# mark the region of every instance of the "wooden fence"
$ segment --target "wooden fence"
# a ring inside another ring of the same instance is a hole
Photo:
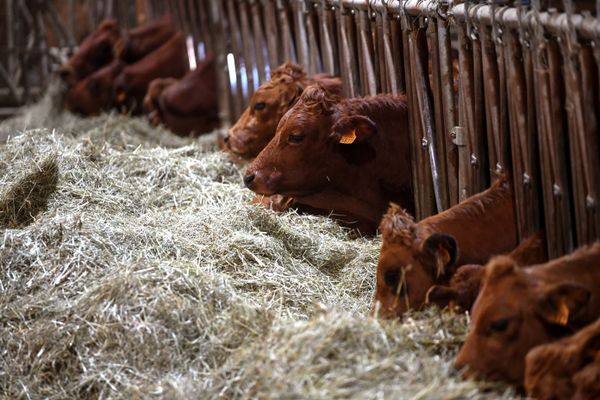
[[[286,61],[299,62],[310,73],[325,72],[341,76],[346,96],[359,96],[387,92],[406,92],[409,101],[413,170],[418,219],[434,214],[487,187],[496,172],[510,172],[514,183],[519,236],[523,238],[542,227],[546,231],[550,256],[561,255],[580,245],[600,238],[600,147],[598,129],[600,82],[600,22],[588,10],[594,10],[593,2],[576,2],[580,10],[575,10],[572,1],[530,2],[456,2],[429,0],[221,0],[173,0],[167,3],[155,1],[149,9],[164,12],[170,6],[180,23],[194,38],[195,43],[216,54],[221,73],[223,119],[229,124],[239,116],[255,89],[269,77],[269,71]],[[456,66],[459,72],[456,81],[453,72]]]
[[[271,70],[288,60],[304,65],[308,73],[325,72],[341,76],[346,96],[406,92],[409,102],[413,171],[418,219],[437,213],[486,188],[497,172],[510,172],[514,183],[519,234],[522,239],[540,228],[545,228],[550,255],[554,257],[570,251],[577,246],[600,238],[600,145],[598,123],[600,100],[600,21],[594,16],[595,2],[567,1],[485,1],[389,0],[148,0],[144,2],[145,12],[152,16],[171,13],[192,42],[196,57],[201,60],[208,51],[215,54],[219,70],[222,118],[226,126],[235,121],[258,86],[269,78]]]

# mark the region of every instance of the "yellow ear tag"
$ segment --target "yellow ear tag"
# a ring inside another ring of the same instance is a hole
[[[553,322],[559,325],[566,326],[568,322],[569,314],[569,310],[567,306],[564,301],[561,301],[559,307],[558,313],[554,316],[553,315],[552,322]]]
[[[120,92],[116,95],[116,99],[117,103],[123,103],[125,101],[126,97],[126,93],[124,92]]]
[[[344,144],[352,144],[355,140],[357,136],[355,130],[352,130],[352,131],[345,133],[340,137],[339,143]]]

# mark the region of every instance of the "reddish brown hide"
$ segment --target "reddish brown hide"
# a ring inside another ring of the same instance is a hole
[[[83,41],[78,50],[67,62],[60,67],[58,73],[64,82],[71,86],[109,63],[113,60],[113,47],[119,38],[119,31],[117,22],[114,20],[106,20],[101,22],[95,32],[94,32]]]
[[[275,136],[247,169],[244,181],[248,188],[259,194],[268,195],[279,194],[293,197],[297,202],[332,214],[340,221],[366,234],[374,233],[389,201],[397,201],[412,210],[413,202],[408,127],[408,115],[405,97],[386,94],[361,98],[343,99],[335,96],[319,85],[312,85],[305,89],[299,100],[281,120]]]
[[[488,189],[439,214],[427,218],[417,223],[407,212],[393,203],[381,222],[380,228],[383,240],[377,271],[375,296],[371,313],[384,318],[399,317],[409,309],[419,309],[425,304],[427,291],[434,285],[448,285],[458,266],[466,264],[484,264],[494,255],[508,252],[517,246],[517,237],[513,201],[513,192],[506,177],[501,177]]]
[[[528,395],[540,400],[569,400],[574,398],[587,399],[596,399],[600,398],[600,348],[600,319],[576,334],[556,342],[536,347],[529,352],[526,357],[525,378],[525,387]]]
[[[126,109],[133,112],[141,110],[144,96],[151,81],[157,78],[164,78],[168,77],[179,78],[185,75],[188,69],[188,62],[184,37],[179,32],[174,35],[165,43],[139,61],[125,67],[119,76],[115,79],[115,102],[121,107],[125,106]]]
[[[200,63],[195,70],[188,72],[185,77],[178,81],[171,79],[159,79],[152,82],[144,101],[145,109],[151,113],[151,121],[155,124],[161,123],[174,132],[181,135],[197,135],[210,132],[217,128],[219,124],[217,89],[216,83],[217,79],[214,61],[214,57],[210,56]]]
[[[295,64],[287,63],[274,70],[270,80],[261,85],[250,99],[249,106],[230,130],[227,139],[227,148],[233,153],[245,158],[255,158],[274,136],[279,122],[282,117],[295,103],[304,89],[311,84],[318,83],[326,90],[335,95],[341,95],[342,86],[341,81],[337,78],[321,74],[308,77],[301,66]]]
[[[130,30],[126,35],[115,43],[115,55],[127,63],[132,63],[140,60],[147,55],[161,46],[175,34],[172,17],[168,15],[144,25],[135,29]]]
[[[513,260],[505,256],[496,257],[487,265],[481,291],[473,307],[472,320],[467,338],[457,357],[455,368],[464,371],[466,376],[506,381],[522,389],[523,384],[526,354],[533,347],[559,339],[596,320],[600,314],[600,242],[591,246],[582,248],[570,255],[539,265],[524,269],[518,268]]]
[[[161,116],[159,113],[159,106],[158,99],[164,90],[168,87],[180,81],[179,79],[171,78],[158,78],[151,81],[143,101],[143,107],[148,116],[152,125],[157,126],[161,124]]]
[[[427,293],[426,298],[426,303],[432,303],[437,305],[441,308],[447,307],[452,310],[460,312],[465,311],[470,311],[478,295],[484,275],[484,266],[479,264],[468,264],[459,267],[456,273],[451,277],[449,286],[437,285],[432,286]],[[547,261],[545,242],[543,232],[538,232],[520,243],[519,246],[508,254],[519,266],[527,266],[542,263]]]
[[[73,87],[69,89],[65,97],[65,105],[67,109],[73,112],[85,115],[91,115],[99,113],[100,111],[109,109],[114,105],[113,98],[113,87],[114,81],[125,65],[119,60],[115,60],[108,65],[98,70],[88,77],[80,81]]]

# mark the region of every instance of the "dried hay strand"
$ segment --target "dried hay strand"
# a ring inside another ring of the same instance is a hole
[[[0,187],[8,187],[8,190],[0,191],[0,229],[13,228],[17,228],[30,222],[37,214],[45,209],[46,203],[50,195],[55,191],[58,178],[58,167],[55,155],[51,155],[38,164],[35,165],[33,170],[16,179],[16,181],[13,185],[3,184],[6,179],[8,174],[0,179]]]
[[[43,126],[17,118],[0,125],[11,137],[0,148],[0,171],[3,187],[22,187],[35,173],[35,164],[55,179],[53,191],[47,191],[44,205],[24,223],[2,226],[0,245],[0,395],[4,398],[168,398],[185,399],[228,398],[513,398],[513,393],[505,388],[465,381],[451,374],[452,359],[466,331],[466,318],[434,310],[411,314],[402,322],[384,322],[368,317],[380,240],[356,237],[327,218],[270,211],[251,204],[252,194],[241,185],[242,172],[214,147],[214,135],[197,140],[181,139],[149,126],[144,120],[108,114],[85,120],[66,114],[39,119]],[[10,190],[1,193],[0,204],[27,198]]]

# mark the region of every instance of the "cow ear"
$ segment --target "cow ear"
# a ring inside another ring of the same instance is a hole
[[[340,144],[346,144],[359,143],[367,140],[377,133],[377,128],[375,123],[368,117],[359,115],[357,116],[342,117],[336,122],[332,128],[332,132],[331,136]]]
[[[589,290],[581,285],[572,283],[559,283],[551,286],[542,293],[539,303],[539,313],[549,323],[566,326],[573,315],[580,313],[584,307],[589,301],[591,294]]]
[[[450,287],[439,285],[433,285],[428,291],[426,295],[426,304],[435,304],[441,308],[448,307],[452,303],[456,303],[458,296],[458,292],[454,289]]]
[[[436,262],[434,274],[436,279],[448,272],[452,269],[455,268],[458,256],[458,249],[456,241],[451,235],[440,233],[434,233],[427,238],[423,245],[423,250],[433,255],[434,255]]]
[[[87,85],[87,89],[90,95],[94,97],[99,97],[101,94],[101,87],[99,79],[93,78],[91,78]]]

